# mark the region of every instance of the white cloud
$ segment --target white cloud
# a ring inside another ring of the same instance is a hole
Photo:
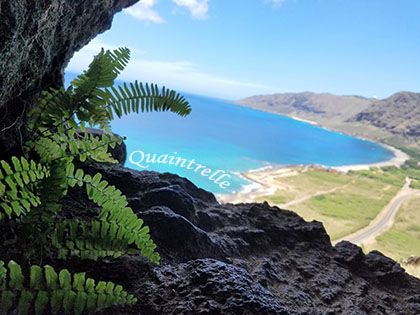
[[[194,19],[206,19],[207,17],[208,12],[209,8],[208,4],[208,0],[172,0],[177,6],[186,8]]]
[[[154,82],[177,90],[218,97],[232,99],[237,99],[251,95],[260,94],[273,93],[275,89],[262,84],[241,80],[226,78],[222,76],[201,70],[199,66],[190,62],[181,60],[167,61],[169,60],[157,60],[146,58],[144,53],[140,50],[132,49],[132,58],[127,68],[121,75],[120,79],[125,80],[140,80],[144,82]],[[99,40],[93,40],[90,44],[74,55],[66,70],[68,72],[79,73],[86,69],[91,61],[93,56],[97,54],[101,47],[109,49],[115,48],[114,46],[106,44]]]
[[[270,4],[274,7],[276,8],[281,6],[285,0],[264,0],[265,2]]]
[[[140,79],[163,84],[171,88],[190,92],[218,97],[234,99],[254,94],[271,91],[271,89],[263,85],[245,81],[227,78],[214,74],[203,71],[197,65],[187,61],[165,61],[157,60],[137,59],[131,63],[127,69],[122,75],[129,80]]]
[[[144,21],[160,24],[165,23],[165,22],[164,18],[160,16],[158,12],[155,11],[153,7],[154,7],[157,2],[157,0],[141,0],[141,1],[134,5],[126,9],[125,10],[126,13],[131,16],[139,20]]]

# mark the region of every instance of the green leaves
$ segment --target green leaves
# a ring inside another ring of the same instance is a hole
[[[79,157],[79,161],[83,162],[89,159],[96,162],[105,163],[118,163],[111,155],[108,151],[109,147],[113,148],[118,144],[122,144],[122,139],[113,135],[109,133],[105,133],[101,135],[95,135],[86,133],[83,135],[71,140],[69,143],[69,150],[71,155]]]
[[[71,84],[75,89],[75,94],[78,96],[91,96],[93,89],[108,87],[113,85],[115,80],[120,73],[124,70],[128,63],[130,58],[130,50],[127,48],[117,48],[119,49],[105,51],[102,49],[100,53],[96,56],[86,71],[71,82]]]
[[[74,165],[70,164],[67,169],[68,185],[72,187],[85,185],[87,194],[90,199],[103,209],[99,214],[99,220],[94,220],[89,223],[85,223],[77,221],[67,226],[60,225],[54,238],[55,246],[59,249],[60,257],[64,258],[75,255],[84,258],[96,259],[100,257],[110,256],[117,257],[127,253],[134,253],[130,248],[137,249],[145,257],[158,264],[160,260],[159,254],[155,252],[156,247],[155,243],[151,240],[148,227],[143,225],[143,221],[139,218],[128,205],[126,198],[118,189],[104,181],[99,173],[94,176],[85,175],[83,171],[79,169],[75,171]],[[68,239],[64,241],[64,229],[69,228]]]
[[[130,58],[130,51],[126,47],[113,50],[102,50],[94,59],[87,70],[71,82],[68,88],[56,88],[43,92],[37,104],[28,115],[28,133],[31,139],[25,143],[25,157],[14,157],[9,161],[0,161],[0,221],[5,214],[11,221],[11,238],[6,240],[25,252],[23,259],[42,259],[44,255],[57,255],[62,259],[73,257],[95,260],[102,257],[119,257],[123,255],[141,255],[158,264],[160,257],[156,251],[156,245],[150,237],[149,229],[128,205],[126,197],[115,187],[103,180],[100,174],[90,175],[75,167],[73,163],[86,162],[115,163],[108,149],[122,143],[122,139],[112,134],[109,123],[113,118],[132,113],[156,111],[171,111],[184,117],[191,112],[191,107],[184,97],[172,90],[152,84],[144,84],[136,82],[114,87],[114,82],[127,65]],[[11,261],[6,265],[0,260],[0,313],[38,314],[47,313],[59,314],[68,313],[79,314],[113,305],[132,304],[136,302],[135,298],[124,291],[122,287],[110,282],[95,282],[83,273],[73,274],[64,269],[57,273],[52,266],[40,267],[34,264],[28,270]],[[85,188],[88,198],[101,208],[96,218],[88,220],[64,219],[58,215],[62,205],[60,199],[76,186]],[[89,131],[86,127],[101,128],[100,132]],[[24,158],[29,156],[37,161]]]
[[[122,287],[111,282],[104,282],[100,281],[97,285],[94,280],[86,277],[85,273],[78,273],[71,275],[69,271],[65,269],[61,270],[58,275],[52,267],[47,265],[43,268],[36,265],[31,266],[29,278],[29,287],[26,286],[25,278],[19,265],[12,261],[8,263],[7,268],[4,267],[4,262],[0,260],[0,292],[1,296],[0,305],[0,313],[7,313],[15,306],[15,310],[20,314],[79,314],[109,307],[115,305],[134,305],[138,300],[133,296],[124,291]]]
[[[23,282],[24,278],[22,274],[21,267],[13,261],[10,261],[8,265],[9,270],[10,274],[9,273],[10,278],[9,283],[9,287],[13,289],[22,289],[23,287]]]
[[[16,157],[11,157],[12,165],[11,165],[5,161],[0,161],[0,208],[10,218],[14,215],[19,216],[30,211],[32,207],[40,206],[41,201],[40,197],[37,193],[37,187],[41,181],[50,176],[48,168],[32,160],[28,161],[23,156],[19,159]],[[4,216],[0,210],[0,219]]]
[[[186,116],[191,113],[191,108],[188,102],[184,97],[172,90],[167,89],[164,87],[160,90],[156,84],[143,84],[136,81],[130,84],[124,83],[122,86],[107,88],[99,95],[109,107],[108,108],[109,115],[112,120],[114,113],[117,117],[121,117],[124,114],[157,111],[171,111],[181,116]]]
[[[116,234],[119,229],[123,228],[114,223],[109,223],[97,220],[86,222],[76,220],[72,221],[59,223],[52,240],[53,245],[57,248],[59,259],[66,259],[72,256],[78,257],[82,259],[96,260],[103,257],[110,257],[117,258],[123,255],[136,254],[141,254],[140,250],[134,245],[130,246],[126,239],[117,239]]]
[[[94,59],[87,70],[72,81],[67,89],[52,89],[44,93],[37,106],[30,114],[29,121],[31,130],[38,134],[43,133],[45,129],[67,134],[70,130],[77,131],[79,124],[86,123],[92,127],[108,128],[114,116],[120,117],[125,114],[155,111],[171,111],[182,116],[186,116],[191,112],[191,108],[187,100],[179,94],[164,87],[160,89],[156,84],[144,84],[136,82],[114,87],[114,83],[121,71],[125,69],[130,58],[130,52],[128,48],[121,48],[114,50],[101,51]]]

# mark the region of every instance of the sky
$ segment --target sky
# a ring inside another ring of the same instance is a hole
[[[122,79],[158,83],[181,91],[234,100],[253,95],[260,94],[309,91],[383,98],[401,90],[420,92],[420,0],[143,0],[133,6],[116,15],[111,29],[97,37],[73,57],[67,69],[68,72],[79,72],[86,68],[92,58],[101,48],[112,49],[123,46],[130,48],[132,53],[130,65],[122,74]]]

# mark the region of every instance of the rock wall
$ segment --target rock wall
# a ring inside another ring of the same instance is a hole
[[[85,45],[98,34],[110,28],[114,14],[139,0],[0,0],[0,149],[0,159],[19,152],[19,145],[23,136],[20,130],[25,112],[33,103],[34,97],[41,91],[49,87],[61,85],[63,77],[63,69],[75,52]]]

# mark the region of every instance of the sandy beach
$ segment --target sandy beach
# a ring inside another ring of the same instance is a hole
[[[388,145],[380,143],[377,143],[380,145],[393,152],[394,156],[393,158],[387,161],[376,163],[370,164],[350,165],[346,166],[332,167],[332,169],[343,172],[362,170],[367,170],[372,167],[376,167],[395,166],[399,167],[404,164],[408,159],[409,161],[409,156],[405,153],[400,150]]]
[[[239,192],[233,194],[225,195],[220,194],[216,195],[217,199],[222,203],[238,203],[255,202],[256,199],[268,196],[274,195],[279,188],[280,182],[279,184],[278,178],[297,175],[311,168],[324,168],[346,173],[346,172],[353,171],[367,170],[372,167],[377,167],[394,166],[399,167],[405,163],[409,158],[407,154],[393,147],[384,144],[378,143],[394,153],[394,157],[387,161],[376,163],[340,166],[336,167],[331,167],[315,165],[303,165],[283,166],[279,167],[271,166],[256,170],[253,170],[246,172],[240,174],[251,183],[246,186]]]
[[[287,116],[293,119],[298,121],[307,123],[313,125],[320,126],[319,123],[318,123],[314,121],[305,119],[290,115],[291,116]]]

